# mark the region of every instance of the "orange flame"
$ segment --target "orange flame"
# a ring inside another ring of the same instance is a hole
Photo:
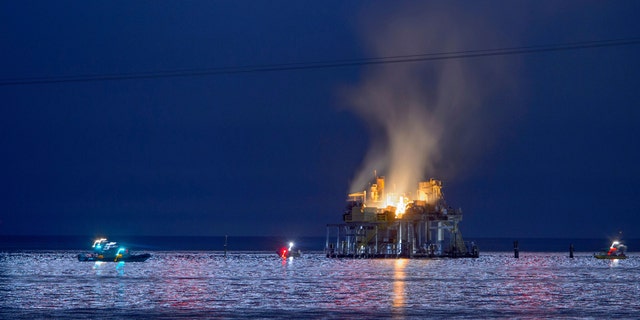
[[[396,197],[393,195],[388,195],[387,198],[386,202],[386,206],[391,206],[396,208],[395,213],[396,218],[400,217],[405,213],[409,200],[407,197],[401,196]]]

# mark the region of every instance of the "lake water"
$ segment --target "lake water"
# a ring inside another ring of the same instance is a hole
[[[329,259],[319,252],[305,254],[300,258],[283,260],[271,252],[231,252],[225,257],[222,251],[149,251],[153,256],[144,263],[110,263],[78,262],[75,256],[82,251],[48,250],[16,250],[0,253],[0,319],[65,318],[277,318],[369,319],[382,318],[407,319],[444,318],[640,318],[640,256],[633,254],[627,260],[605,261],[594,259],[591,252],[577,252],[574,259],[567,258],[569,252],[521,252],[518,260],[509,252],[482,252],[479,259],[408,260],[404,259],[371,260]]]

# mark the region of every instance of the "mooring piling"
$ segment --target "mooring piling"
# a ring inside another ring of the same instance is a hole
[[[224,255],[225,259],[227,257],[227,253],[228,235],[225,235],[224,251]]]
[[[519,258],[519,251],[518,244],[518,240],[515,240],[513,244],[514,246],[514,258]]]
[[[574,258],[574,246],[571,242],[569,249],[569,258]]]

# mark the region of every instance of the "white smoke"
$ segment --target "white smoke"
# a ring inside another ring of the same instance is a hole
[[[509,76],[503,57],[457,59],[378,65],[367,69],[360,84],[347,90],[347,98],[352,109],[366,121],[372,133],[370,148],[360,172],[356,175],[351,187],[352,192],[363,190],[371,179],[375,170],[386,177],[386,185],[392,192],[407,193],[415,191],[419,180],[430,177],[450,177],[467,167],[481,150],[491,144],[508,110],[508,105],[489,100],[498,92],[510,91],[513,78]],[[402,8],[397,11],[370,15],[364,29],[372,56],[381,57],[428,53],[453,52],[504,47],[495,37],[492,28],[478,17],[467,15],[459,8],[437,8],[421,6]]]

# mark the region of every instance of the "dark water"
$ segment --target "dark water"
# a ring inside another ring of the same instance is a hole
[[[590,252],[577,252],[575,259],[569,259],[566,252],[522,252],[519,259],[513,259],[511,252],[483,252],[478,259],[411,260],[401,259],[377,260],[327,259],[320,253],[305,254],[300,258],[283,260],[270,252],[231,252],[225,257],[221,251],[150,251],[152,258],[142,263],[104,263],[78,262],[74,256],[81,251],[49,250],[23,250],[0,253],[0,319],[66,318],[287,318],[366,319],[385,318],[408,319],[439,318],[639,318],[640,307],[640,256],[632,254],[628,260],[606,261],[593,259]]]

